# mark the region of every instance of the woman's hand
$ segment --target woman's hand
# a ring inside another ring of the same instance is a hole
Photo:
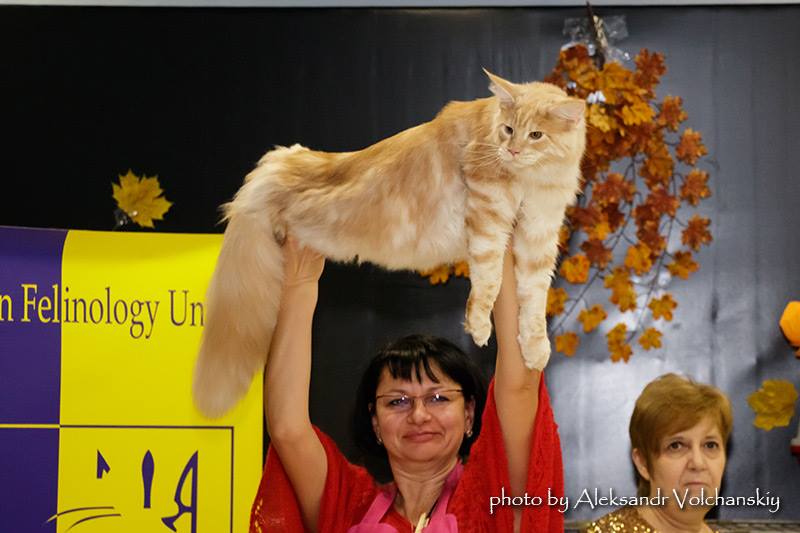
[[[301,247],[293,237],[289,234],[283,246],[284,260],[284,287],[288,288],[306,284],[318,282],[324,268],[325,258],[318,252],[310,248]]]

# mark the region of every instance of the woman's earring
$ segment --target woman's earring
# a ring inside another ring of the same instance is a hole
[[[382,446],[383,444],[383,442],[380,436],[378,435],[376,435],[376,440],[378,444]]]
[[[471,428],[469,428],[465,433],[465,434],[467,438],[471,438],[473,434],[473,432]]]

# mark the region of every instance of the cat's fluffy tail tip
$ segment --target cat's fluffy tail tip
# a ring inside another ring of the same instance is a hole
[[[252,380],[252,375],[247,378],[228,365],[213,365],[211,357],[204,357],[202,349],[195,368],[193,384],[193,395],[194,403],[199,412],[208,418],[216,419],[226,415],[246,394]]]

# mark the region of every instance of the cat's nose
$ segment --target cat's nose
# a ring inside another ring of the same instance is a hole
[[[510,148],[508,148],[508,150],[511,154],[512,156],[516,156],[521,152],[518,150],[514,150]]]

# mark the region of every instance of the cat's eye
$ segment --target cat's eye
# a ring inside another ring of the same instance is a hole
[[[542,138],[543,134],[543,132],[539,131],[534,131],[529,134],[529,135],[531,139],[536,140]]]
[[[512,127],[506,124],[503,125],[504,132],[508,135],[512,135],[514,131]]]

